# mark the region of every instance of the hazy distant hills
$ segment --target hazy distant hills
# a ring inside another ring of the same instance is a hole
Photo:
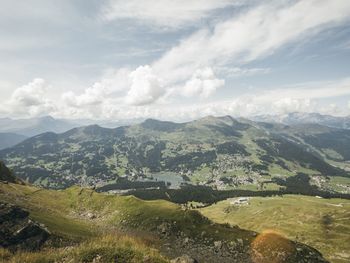
[[[0,119],[0,132],[5,133],[14,133],[25,136],[30,137],[42,133],[50,131],[60,133],[76,127],[76,124],[73,122],[62,120],[58,120],[53,118],[49,116],[45,116],[45,117],[25,119],[16,119],[4,118]]]
[[[0,133],[12,133],[25,136],[30,137],[43,133],[48,132],[62,133],[76,127],[85,126],[90,125],[97,124],[103,127],[111,128],[138,123],[143,121],[143,119],[117,120],[105,120],[79,119],[70,120],[68,119],[56,119],[50,116],[45,116],[43,117],[22,119],[0,118]],[[0,136],[0,143],[2,141]]]
[[[23,141],[27,138],[29,138],[26,136],[13,133],[0,133],[0,150],[6,148],[11,147]]]
[[[327,115],[323,115],[318,113],[305,113],[296,112],[287,114],[279,115],[261,115],[250,118],[255,121],[266,122],[271,123],[282,123],[291,125],[300,124],[308,124],[306,123],[318,124],[337,128],[350,129],[350,116],[344,117],[339,117]]]
[[[350,153],[350,130],[332,128],[316,124],[306,124],[290,125],[261,123],[243,119],[237,120],[229,116],[219,117],[208,117],[185,123],[178,123],[149,119],[139,124],[111,129],[94,125],[76,128],[60,134],[49,132],[32,137],[11,148],[0,151],[0,158],[22,178],[31,182],[48,187],[59,188],[75,184],[102,185],[115,182],[123,177],[133,181],[144,181],[156,178],[176,184],[180,183],[201,184],[220,189],[228,189],[242,187],[262,188],[267,186],[273,189],[279,188],[275,178],[285,178],[302,173],[310,175],[313,183],[325,188],[333,189],[336,184],[335,178],[348,176]]]

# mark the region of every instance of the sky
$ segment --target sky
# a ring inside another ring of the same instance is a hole
[[[209,115],[228,115],[245,117],[269,114],[285,114],[291,112],[315,112],[339,116],[350,115],[350,0],[185,0],[28,0],[24,1],[0,0],[0,89],[2,101],[0,105],[0,117],[27,118],[50,115],[57,118],[78,119],[119,120],[141,118],[154,118],[168,120],[182,120],[193,119]]]

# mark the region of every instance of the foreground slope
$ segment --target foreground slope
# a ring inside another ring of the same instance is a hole
[[[342,263],[349,262],[350,258],[350,201],[342,199],[326,199],[297,195],[284,195],[286,196],[264,197],[251,197],[247,204],[240,205],[234,204],[235,199],[231,199],[223,201],[211,206],[200,209],[201,213],[216,222],[223,223],[227,223],[260,232],[269,229],[285,235],[289,238],[305,243],[316,248],[322,252],[326,258],[335,263]]]
[[[255,232],[240,229],[223,225],[213,224],[197,212],[190,210],[182,210],[180,206],[164,201],[143,201],[131,196],[114,196],[96,193],[92,190],[75,187],[62,191],[46,190],[25,185],[0,183],[0,197],[3,202],[11,202],[28,210],[33,219],[46,225],[52,235],[52,244],[41,252],[18,254],[12,257],[7,251],[2,251],[0,255],[7,258],[52,259],[62,256],[82,261],[91,262],[98,256],[109,258],[117,256],[112,244],[117,244],[116,236],[136,236],[136,240],[143,239],[139,248],[136,241],[124,241],[129,237],[121,237],[121,246],[119,252],[123,255],[131,255],[129,259],[122,262],[139,262],[140,257],[149,256],[151,260],[143,262],[167,262],[167,260],[148,247],[157,247],[161,253],[169,257],[177,257],[184,253],[189,254],[202,262],[214,262],[218,260],[222,262],[252,262],[257,256],[274,257],[285,262],[325,262],[317,251],[302,244],[293,242],[278,236],[271,236],[273,243],[264,243]],[[75,246],[70,249],[64,249],[68,244]],[[145,239],[149,241],[149,246],[145,246]],[[272,244],[276,247],[265,249]],[[138,248],[145,253],[140,255]],[[106,237],[106,233],[115,233]],[[98,242],[94,238],[101,236]],[[254,242],[257,238],[260,242]]]

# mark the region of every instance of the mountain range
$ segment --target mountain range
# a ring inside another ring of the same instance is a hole
[[[23,141],[27,138],[29,137],[22,135],[21,135],[14,133],[0,133],[0,150],[3,149],[13,146]]]
[[[124,184],[139,185],[147,182],[148,187],[154,182],[154,187],[159,187],[158,181],[165,181],[168,187],[177,188],[184,184],[209,186],[215,189],[266,189],[277,190],[284,186],[284,181],[301,173],[309,177],[311,184],[327,191],[349,193],[347,181],[349,177],[350,143],[350,130],[334,128],[317,124],[303,124],[289,125],[274,123],[255,122],[245,119],[235,119],[229,116],[217,117],[208,116],[191,122],[179,123],[150,119],[138,124],[111,129],[93,125],[75,128],[60,134],[49,132],[32,137],[13,147],[0,151],[0,159],[5,161],[8,166],[12,168],[19,177],[31,183],[51,188],[63,188],[76,184],[98,186]]]
[[[29,137],[37,135],[48,131],[55,132],[59,133],[64,132],[77,126],[74,122],[65,120],[54,119],[53,117],[49,116],[44,117],[24,119],[20,119],[2,118],[0,120],[0,132],[5,133],[13,133],[24,136]]]
[[[50,116],[45,116],[34,118],[22,119],[0,118],[0,150],[6,148],[13,146],[23,141],[27,138],[38,135],[43,133],[48,132],[62,133],[71,129],[77,127],[95,124],[99,124],[101,126],[109,128],[113,128],[125,125],[129,125],[135,123],[141,122],[144,119],[117,120],[119,121],[94,120],[90,119],[76,119],[72,120],[68,119],[56,119]]]
[[[255,116],[250,119],[257,121],[273,123],[281,123],[290,125],[301,124],[308,124],[306,123],[318,124],[326,126],[331,127],[346,129],[350,129],[350,116],[342,117],[333,116],[329,115],[323,115],[319,113],[309,113],[296,112],[292,113],[277,115],[261,115]]]

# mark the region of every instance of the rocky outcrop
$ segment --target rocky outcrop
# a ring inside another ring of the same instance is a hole
[[[29,218],[29,213],[17,206],[5,203],[0,203],[0,247],[8,248],[8,249],[13,251],[18,249],[25,250],[35,250],[40,248],[48,238],[50,234],[48,230],[42,225],[34,221]]]
[[[240,237],[234,238],[230,240],[223,240],[215,238],[209,235],[204,231],[200,234],[196,236],[189,236],[180,229],[175,222],[163,222],[157,226],[156,231],[165,244],[161,246],[161,251],[171,258],[175,258],[170,262],[175,263],[215,262],[218,261],[221,263],[252,263],[256,262],[263,263],[277,262],[294,263],[329,263],[323,258],[322,254],[315,249],[304,244],[291,241],[276,234],[260,234],[253,232],[250,233],[251,237],[246,236],[244,239]],[[227,231],[230,231],[228,226]]]
[[[0,181],[4,182],[15,183],[23,184],[23,182],[14,176],[12,173],[5,165],[1,160],[0,162]]]

